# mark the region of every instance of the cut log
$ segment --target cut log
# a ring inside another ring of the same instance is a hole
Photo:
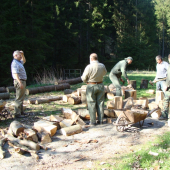
[[[51,124],[46,121],[42,120],[39,121],[34,123],[34,128],[39,132],[44,131],[50,134],[50,136],[54,136],[54,134],[55,134],[57,130],[57,126]]]
[[[5,87],[0,87],[0,93],[6,93],[7,91]]]
[[[107,99],[111,100],[114,99],[114,94],[112,92],[108,92],[110,93],[107,93]]]
[[[5,151],[3,150],[3,146],[6,141],[6,138],[4,138],[0,140],[0,159],[3,159],[5,156]]]
[[[152,113],[151,116],[151,117],[155,119],[159,119],[159,118],[161,115],[161,109],[158,109]]]
[[[8,140],[12,142],[12,143],[15,142],[21,145],[27,146],[32,149],[35,150],[39,150],[40,148],[41,147],[37,144],[31,141],[25,140],[21,140],[10,135],[6,134],[5,136],[7,139]]]
[[[43,99],[38,99],[35,101],[35,105],[36,104],[49,103],[50,101],[50,100],[46,98],[41,98]]]
[[[117,110],[115,109],[114,111],[116,115],[117,118],[121,113],[122,115],[124,110]]]
[[[8,86],[10,87],[6,87],[6,91],[9,93],[12,92],[16,92],[16,90],[14,86]]]
[[[135,90],[136,88],[136,80],[130,80],[130,83]]]
[[[12,121],[14,122],[11,122],[8,132],[8,134],[10,134],[14,136],[19,136],[20,131],[21,132],[24,132],[24,127],[21,123],[17,121]]]
[[[124,103],[124,109],[131,109],[134,104],[133,102],[133,98],[131,97],[130,97],[124,100],[125,105]]]
[[[79,133],[83,132],[82,131],[82,127],[79,125],[73,125],[75,126],[66,127],[61,129],[60,131],[64,136],[68,136],[73,135]]]
[[[70,89],[70,84],[69,83],[65,83],[63,84],[55,85],[55,91],[60,91],[66,89]]]
[[[65,95],[70,94],[74,91],[70,89],[65,89],[64,92]]]
[[[132,97],[135,101],[137,97],[136,90],[125,90],[125,99],[129,97]]]
[[[107,101],[107,109],[114,109],[114,101]]]
[[[143,109],[146,109],[147,108],[146,101],[147,100],[133,100],[133,102],[134,106],[141,105]]]
[[[33,98],[35,99],[30,99],[28,100],[28,104],[35,104],[35,101],[38,99]]]
[[[71,97],[79,97],[80,98],[77,93],[77,91],[75,91],[71,93]]]
[[[146,100],[146,108],[148,108],[149,101],[147,97],[140,97],[139,100]]]
[[[40,134],[39,132],[37,133],[38,139],[40,142],[41,140],[41,144],[45,144],[50,143],[52,142],[51,138],[49,134],[45,132],[41,132]]]
[[[70,119],[64,119],[64,120],[60,122],[60,127],[63,128],[72,126],[72,125],[76,123],[72,120]]]
[[[81,91],[84,89],[78,88],[77,91],[77,96],[81,97],[79,96],[81,96]]]
[[[90,120],[90,117],[89,110],[85,109],[78,109],[77,114],[78,112],[78,114],[81,118],[86,120]]]
[[[107,118],[107,122],[108,124],[112,124],[113,122],[112,118]]]
[[[158,104],[154,102],[148,104],[149,110],[152,110],[158,108]]]
[[[115,118],[115,113],[113,109],[105,109],[104,112],[105,115],[110,118]]]
[[[51,101],[55,101],[62,100],[62,96],[52,96],[48,98],[50,102]]]
[[[146,93],[153,94],[155,94],[155,90],[151,89],[150,89],[146,91]]]
[[[74,105],[82,103],[81,102],[81,98],[79,97],[70,97],[68,100],[68,102],[70,105]]]
[[[50,121],[53,121],[60,122],[64,119],[63,118],[55,115],[51,115],[50,117]]]
[[[143,79],[141,80],[140,89],[147,89],[148,87],[148,80]]]
[[[10,93],[0,93],[0,99],[5,99],[3,100],[8,99],[10,98]]]
[[[86,90],[82,90],[81,93],[81,101],[84,105],[85,104],[87,103],[86,94]]]
[[[123,100],[122,96],[114,96],[113,100],[114,104],[114,109],[122,109],[123,105]]]
[[[38,138],[35,131],[31,129],[24,129],[25,134],[26,132],[27,138],[26,139],[37,143],[38,142]]]
[[[160,101],[164,99],[164,95],[163,91],[156,91],[156,96],[155,100],[158,105]]]
[[[62,80],[58,81],[58,84],[69,83],[70,85],[79,84],[77,83],[82,83],[82,81],[81,77],[76,78],[72,79]]]
[[[72,96],[70,94],[68,95],[63,95],[63,102],[68,102],[68,99]]]

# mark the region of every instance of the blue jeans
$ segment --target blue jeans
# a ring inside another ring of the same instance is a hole
[[[165,80],[161,81],[160,81],[156,83],[156,89],[157,91],[162,90],[164,93],[165,95],[165,90],[164,89],[166,85],[165,82]]]

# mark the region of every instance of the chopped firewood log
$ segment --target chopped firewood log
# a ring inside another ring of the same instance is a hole
[[[38,142],[38,138],[35,131],[31,129],[24,129],[24,133],[25,132],[27,136],[26,139],[29,140],[33,141],[37,143]]]
[[[141,105],[143,109],[146,109],[147,105],[146,104],[146,100],[133,100],[133,102],[134,106],[139,105]]]
[[[155,101],[158,105],[160,103],[158,102],[164,99],[164,92],[162,91],[156,91],[156,94]]]
[[[155,109],[159,107],[157,103],[153,102],[148,104],[149,110],[151,110]]]
[[[3,159],[5,156],[5,151],[3,150],[3,146],[6,141],[6,138],[4,138],[0,140],[0,159]]]
[[[135,101],[137,97],[136,90],[125,90],[125,99],[129,97],[133,97],[133,98]]]
[[[57,126],[50,124],[51,123],[43,120],[41,120],[39,121],[34,123],[34,128],[39,132],[44,131],[50,134],[50,136],[54,136],[54,134],[55,134],[57,130]]]
[[[35,102],[35,104],[48,103],[50,102],[50,100],[46,98],[41,98],[43,99],[37,99]]]
[[[105,109],[104,112],[105,116],[106,115],[108,116],[106,117],[115,118],[115,113],[113,109]]]
[[[62,112],[64,116],[66,119],[70,119],[76,122],[79,116],[80,115],[78,115],[70,109],[64,108],[62,108]]]
[[[107,109],[114,109],[114,102],[112,101],[107,101]]]
[[[50,121],[53,121],[60,122],[64,119],[63,118],[56,115],[51,115],[50,117]]]
[[[22,152],[20,151],[24,152],[22,151],[29,152],[31,155],[32,156],[36,159],[38,160],[39,158],[39,156],[38,156],[36,151],[32,150],[31,150],[25,146],[21,146],[23,145],[17,143],[17,142],[12,141],[8,141],[8,144],[13,147],[14,147],[15,151],[18,153]]]
[[[63,102],[68,102],[68,99],[72,96],[69,94],[67,95],[63,95]]]
[[[48,150],[48,147],[40,143],[38,143],[41,149]]]
[[[79,88],[77,90],[77,96],[81,97],[79,96],[81,96],[81,92],[82,90],[83,89]]]
[[[73,120],[69,119],[64,119],[64,120],[60,122],[60,127],[63,128],[72,126],[75,122]]]
[[[50,121],[50,116],[45,116],[47,117],[43,117],[42,119],[48,121]]]
[[[82,127],[79,125],[73,125],[75,126],[66,127],[61,129],[60,131],[64,136],[68,136],[76,134],[82,132]]]
[[[24,132],[24,127],[21,123],[17,121],[12,121],[14,122],[11,122],[8,132],[8,134],[10,134],[14,136],[18,136],[20,132]]]
[[[47,98],[50,100],[48,101],[53,101],[62,100],[62,96],[51,96]]]
[[[113,100],[111,101],[107,101],[107,109],[122,109],[123,105],[123,101],[122,96],[114,96]]]
[[[64,92],[65,95],[70,94],[74,91],[70,89],[65,89]]]
[[[41,140],[41,144],[51,143],[52,142],[51,138],[49,134],[45,132],[39,132],[41,133],[37,133],[38,139],[40,142]]]
[[[35,150],[39,150],[40,148],[40,146],[32,141],[26,140],[21,140],[12,136],[8,134],[5,135],[5,136],[7,139],[8,140],[12,142],[13,144],[13,142],[16,143],[20,144],[21,145],[27,146],[32,149]]]
[[[77,114],[78,112],[78,114],[81,118],[86,120],[90,120],[90,117],[89,110],[85,109],[78,109]]]
[[[81,102],[81,98],[79,97],[71,97],[68,99],[68,103],[72,105],[80,104]]]
[[[124,100],[125,105],[124,103],[124,109],[131,109],[134,104],[133,102],[133,98],[131,97],[130,97]]]
[[[108,92],[110,93],[107,93],[107,99],[111,100],[114,99],[114,94],[112,92]]]
[[[20,139],[26,139],[27,137],[26,133],[24,132],[20,132],[17,138]]]
[[[139,100],[146,100],[146,108],[148,108],[149,101],[147,97],[140,97]]]

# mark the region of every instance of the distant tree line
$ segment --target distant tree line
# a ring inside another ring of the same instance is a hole
[[[25,66],[30,83],[37,72],[40,73],[43,69],[54,68],[57,70],[61,68],[79,68],[83,69],[89,62],[89,54],[93,52],[97,53],[99,57],[99,61],[104,63],[109,71],[114,66],[116,62],[128,56],[132,56],[134,59],[133,64],[129,67],[132,69],[155,69],[155,56],[160,54],[165,58],[170,52],[170,13],[169,9],[170,5],[170,0],[84,0],[1,0],[0,11],[0,85],[8,85],[12,84],[11,72],[10,67],[12,59],[12,54],[14,50],[24,50],[27,61]]]

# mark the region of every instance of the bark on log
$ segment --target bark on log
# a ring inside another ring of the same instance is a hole
[[[65,89],[64,92],[65,95],[70,94],[74,91],[70,89]]]
[[[78,109],[78,114],[81,118],[86,120],[90,120],[90,117],[89,110],[85,109]]]
[[[82,103],[81,102],[81,98],[79,97],[70,97],[68,100],[68,102],[70,105],[74,105]]]
[[[71,97],[79,97],[77,93],[77,91],[75,91],[71,93]]]
[[[137,97],[136,94],[136,90],[125,90],[125,99],[129,97],[133,97],[133,98],[135,101]]]
[[[5,87],[0,87],[0,93],[6,93],[7,91]]]
[[[38,138],[35,131],[31,129],[24,129],[25,134],[26,132],[27,138],[26,139],[37,143],[38,142]]]
[[[82,81],[81,77],[76,78],[72,79],[62,80],[58,81],[58,84],[69,83],[70,85],[79,84],[77,83],[82,83]]]
[[[68,99],[72,96],[70,94],[68,95],[63,95],[63,102],[68,102]]]
[[[28,104],[35,104],[35,101],[38,99],[29,99],[28,102]]]
[[[49,134],[45,132],[40,132],[42,133],[37,133],[38,139],[40,142],[41,140],[41,144],[45,144],[50,143],[52,142],[51,138]]]
[[[148,87],[148,80],[143,79],[141,80],[140,89],[147,89]]]
[[[14,136],[19,136],[20,131],[21,132],[24,132],[24,127],[21,123],[17,121],[12,121],[14,122],[11,122],[8,132],[10,134]]]
[[[70,84],[69,83],[65,83],[63,84],[55,85],[55,91],[60,91],[66,89],[70,89]]]
[[[75,134],[83,132],[82,131],[82,127],[79,125],[74,125],[74,126],[63,128],[60,130],[63,135],[66,136],[74,135]]]
[[[5,151],[3,151],[3,146],[6,141],[6,138],[4,138],[0,140],[0,159],[3,159],[5,156]]]
[[[34,128],[39,132],[44,131],[50,134],[50,136],[54,136],[54,134],[55,134],[57,130],[57,126],[56,126],[52,124],[51,125],[49,121],[49,124],[47,121],[41,120],[39,121],[34,123]]]
[[[0,99],[5,99],[3,100],[8,99],[10,98],[10,93],[0,93]]]
[[[17,143],[21,145],[27,146],[32,149],[35,150],[39,150],[40,148],[41,147],[37,144],[31,141],[25,140],[21,140],[10,135],[6,134],[5,136],[7,139],[8,140],[12,142],[13,144],[13,142]]]
[[[124,100],[124,109],[131,109],[134,104],[133,102],[133,98],[131,97],[130,97]]]
[[[35,101],[35,105],[36,104],[49,103],[51,101],[49,99],[43,98],[42,99],[38,99]]]
[[[6,91],[9,93],[12,92],[16,92],[16,90],[14,86],[8,86],[10,87],[6,87]]]
[[[50,101],[55,101],[62,100],[62,96],[52,96],[48,98]]]
[[[130,80],[130,83],[135,90],[136,88],[136,80]]]

